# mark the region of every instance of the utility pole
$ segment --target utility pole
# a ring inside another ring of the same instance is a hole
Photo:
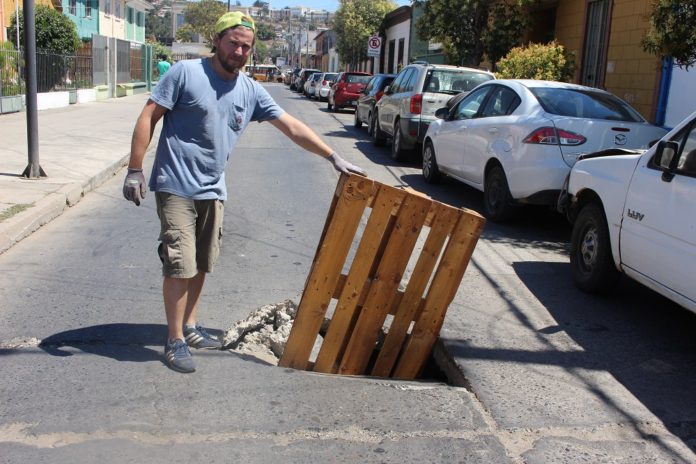
[[[39,161],[38,138],[38,119],[36,63],[35,16],[34,0],[24,0],[23,6],[24,12],[25,50],[25,59],[26,65],[25,72],[26,94],[27,130],[28,150],[28,164],[21,176],[31,179],[36,179],[42,177],[47,177],[40,165]]]

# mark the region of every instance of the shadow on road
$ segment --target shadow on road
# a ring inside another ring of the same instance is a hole
[[[569,369],[580,368],[608,372],[664,423],[671,432],[682,439],[687,446],[696,452],[696,402],[693,395],[696,382],[696,315],[643,286],[627,278],[622,278],[614,291],[605,297],[583,294],[573,286],[569,263],[521,262],[512,265],[520,279],[548,311],[558,324],[538,330],[540,337],[563,331],[583,349],[573,354],[550,351],[535,354],[507,353],[506,357],[515,356],[519,362],[553,363]],[[547,285],[549,273],[558,277],[554,286]],[[621,411],[620,405],[610,404],[616,410]],[[632,411],[622,411],[630,419]]]

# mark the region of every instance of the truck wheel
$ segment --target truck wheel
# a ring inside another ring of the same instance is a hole
[[[496,165],[486,174],[484,182],[483,203],[484,214],[492,221],[502,223],[512,219],[515,208],[512,202],[512,199],[505,174],[501,166]]]
[[[373,128],[373,140],[375,145],[379,146],[383,146],[386,142],[386,135],[382,131],[379,126],[378,113],[375,111],[373,114],[372,122]]]
[[[427,140],[424,147],[422,161],[422,174],[427,183],[435,183],[440,180],[441,175],[437,163],[433,145],[431,141]]]
[[[573,279],[576,286],[582,290],[591,293],[605,293],[612,288],[619,276],[619,273],[614,264],[607,223],[602,207],[598,204],[593,202],[586,205],[582,208],[574,223],[571,240],[570,260]]]

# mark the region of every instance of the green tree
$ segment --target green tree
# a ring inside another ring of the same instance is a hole
[[[478,66],[483,59],[483,54],[487,53],[493,62],[518,42],[523,33],[526,24],[524,4],[531,0],[506,0],[502,4],[491,1],[469,0],[415,0],[414,5],[423,9],[423,14],[416,23],[416,29],[419,37],[423,40],[432,40],[442,43],[448,62],[452,64],[471,66]]]
[[[681,67],[688,68],[696,63],[696,5],[695,1],[673,0],[655,0],[650,19],[650,27],[642,42],[643,49],[660,56],[670,56]]]
[[[145,28],[147,35],[161,38],[172,37],[171,30],[171,12],[166,12],[163,16],[159,16],[154,10],[147,13],[145,24]]]
[[[333,26],[337,36],[337,50],[343,62],[349,63],[352,70],[356,67],[357,63],[367,58],[367,44],[369,37],[377,32],[385,15],[396,8],[396,4],[389,0],[340,0],[340,5],[336,13]]]
[[[554,41],[548,44],[530,44],[524,47],[513,48],[507,55],[498,62],[498,71],[497,75],[499,78],[532,79],[547,80],[569,82],[574,78],[574,56],[566,51],[563,46]]]
[[[258,40],[272,40],[275,36],[275,31],[273,27],[266,23],[256,23],[257,31],[256,35]]]
[[[504,56],[514,47],[521,45],[521,40],[524,32],[529,26],[529,20],[530,16],[524,4],[517,0],[508,0],[495,3],[490,9],[488,26],[481,34],[484,52],[495,71],[497,62]]]
[[[177,28],[176,35],[176,40],[180,42],[190,42],[193,40],[193,36],[195,32],[190,24],[183,24],[181,27]]]
[[[199,2],[191,2],[184,10],[184,15],[185,23],[191,26],[191,30],[204,38],[206,44],[212,47],[214,35],[214,26],[220,16],[227,12],[226,6],[222,3],[216,0],[202,0]]]
[[[35,9],[35,28],[36,50],[42,52],[52,52],[65,55],[71,55],[75,53],[80,46],[81,42],[78,35],[76,25],[66,16],[55,10],[44,5],[37,5]],[[16,44],[17,17],[13,13],[10,28],[8,32],[8,38]],[[23,10],[19,10],[19,27],[21,44],[25,43]]]
[[[66,78],[71,65],[75,58],[74,56],[81,43],[77,31],[76,25],[67,17],[55,10],[43,5],[37,5],[35,11],[35,40],[37,53],[45,54],[45,64],[36,72],[41,76],[37,81],[37,92],[46,92],[52,90],[59,84],[67,82]],[[21,44],[25,43],[23,10],[20,10],[18,19],[16,14],[12,16],[10,29],[8,33],[12,42],[16,41],[16,34],[18,22]]]

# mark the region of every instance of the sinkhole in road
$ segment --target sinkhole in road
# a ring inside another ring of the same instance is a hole
[[[245,318],[232,324],[224,333],[221,338],[223,345],[223,349],[231,350],[253,356],[277,367],[288,340],[297,309],[296,305],[291,299],[279,303],[262,306],[253,311]],[[442,356],[441,345],[437,345],[433,352],[441,354],[431,355],[417,379],[421,381],[443,383],[462,387],[450,381],[450,376],[445,374],[440,365],[447,366],[446,356]],[[315,360],[320,350],[323,337],[330,323],[330,317],[324,320],[310,357],[311,363]],[[380,338],[374,351],[377,352],[383,337]]]

